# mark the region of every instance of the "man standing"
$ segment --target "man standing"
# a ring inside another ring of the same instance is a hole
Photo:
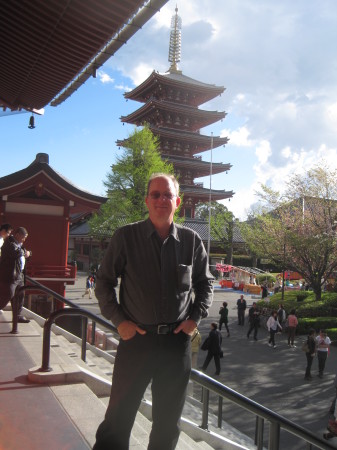
[[[24,270],[26,259],[31,256],[31,252],[24,249],[22,246],[28,236],[27,230],[22,227],[18,227],[14,232],[5,242],[1,249],[0,272],[0,309],[3,309],[10,300],[12,304],[12,311],[14,308],[13,300],[17,289],[24,285]],[[27,323],[31,321],[22,316],[21,313],[24,301],[24,293],[22,290],[17,297],[18,303],[18,323]]]
[[[0,228],[0,257],[1,255],[1,247],[3,246],[5,239],[7,239],[11,234],[12,230],[12,226],[9,224],[2,224]]]
[[[245,311],[247,306],[243,295],[241,295],[239,299],[237,301],[238,319],[238,325],[240,325],[244,326],[245,316]]]
[[[129,448],[129,438],[136,414],[147,385],[152,381],[152,413],[153,421],[148,450],[170,450],[175,448],[179,437],[179,422],[185,400],[191,365],[190,340],[194,330],[202,318],[207,316],[213,297],[212,276],[209,271],[207,254],[200,238],[196,233],[173,222],[174,214],[180,203],[178,182],[173,176],[165,174],[153,174],[148,183],[146,202],[149,213],[147,220],[125,226],[115,232],[98,272],[95,292],[103,315],[115,324],[121,337],[116,356],[110,400],[105,419],[98,428],[94,450],[124,450]],[[118,302],[115,289],[120,276],[121,282]],[[192,302],[192,289],[195,293]]]
[[[257,308],[257,303],[255,302],[254,301],[252,306],[249,310],[249,320],[250,326],[247,334],[247,338],[249,338],[251,332],[254,330],[254,340],[257,341],[257,335],[260,319],[260,314]]]

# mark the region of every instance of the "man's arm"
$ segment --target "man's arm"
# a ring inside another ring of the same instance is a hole
[[[196,238],[194,256],[192,278],[192,282],[195,296],[191,313],[189,319],[193,321],[198,325],[201,319],[208,316],[208,310],[212,303],[213,299],[213,281],[214,279],[209,270],[207,253],[201,240],[198,235]]]
[[[112,322],[115,326],[119,327],[120,323],[127,320],[117,299],[116,290],[118,283],[118,277],[122,275],[125,262],[123,247],[123,239],[121,231],[117,230],[111,239],[110,243],[97,274],[95,292],[103,316]]]

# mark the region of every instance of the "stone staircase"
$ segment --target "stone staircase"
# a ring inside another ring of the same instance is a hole
[[[114,360],[113,352],[107,353],[88,344],[86,362],[81,361],[81,343],[79,338],[53,325],[51,340],[50,365],[53,371],[43,373],[38,371],[41,365],[42,345],[40,339],[37,345],[33,339],[23,341],[34,362],[35,366],[29,370],[28,376],[32,381],[49,384],[58,399],[91,447],[94,443],[96,431],[104,416],[109,398]],[[210,413],[209,420],[209,431],[200,430],[202,404],[192,397],[188,397],[184,408],[181,426],[182,430],[177,447],[178,450],[201,449],[257,449],[252,440],[225,422],[221,431],[217,427],[217,418]],[[146,392],[133,428],[130,443],[130,449],[137,450],[147,449],[149,434],[151,427],[151,392],[149,387]],[[32,334],[42,335],[42,328],[44,320],[30,311],[25,311],[25,315],[33,320],[25,326],[30,327]]]

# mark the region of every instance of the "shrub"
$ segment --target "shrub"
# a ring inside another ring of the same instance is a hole
[[[276,280],[276,278],[271,274],[259,274],[257,275],[256,276],[256,283],[260,285],[267,281],[268,286],[269,285],[273,284]]]

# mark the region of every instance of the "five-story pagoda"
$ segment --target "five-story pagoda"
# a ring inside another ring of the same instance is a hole
[[[225,199],[233,196],[233,191],[204,189],[202,183],[195,183],[194,179],[224,172],[231,168],[231,164],[215,163],[203,161],[197,154],[226,144],[228,140],[226,137],[216,137],[200,134],[200,129],[225,118],[225,112],[210,111],[199,109],[199,106],[223,93],[224,87],[207,84],[183,75],[176,65],[180,62],[181,34],[181,20],[177,13],[172,18],[169,53],[169,61],[171,65],[167,73],[163,74],[154,71],[144,82],[130,92],[124,94],[125,98],[140,101],[144,105],[131,114],[121,117],[122,122],[143,126],[146,122],[152,131],[159,139],[159,150],[163,158],[173,164],[175,173],[179,179],[181,191],[184,195],[183,199],[182,214],[186,217],[194,218],[196,203],[207,203],[211,197],[212,201]],[[126,145],[126,141],[118,141],[118,145]]]

